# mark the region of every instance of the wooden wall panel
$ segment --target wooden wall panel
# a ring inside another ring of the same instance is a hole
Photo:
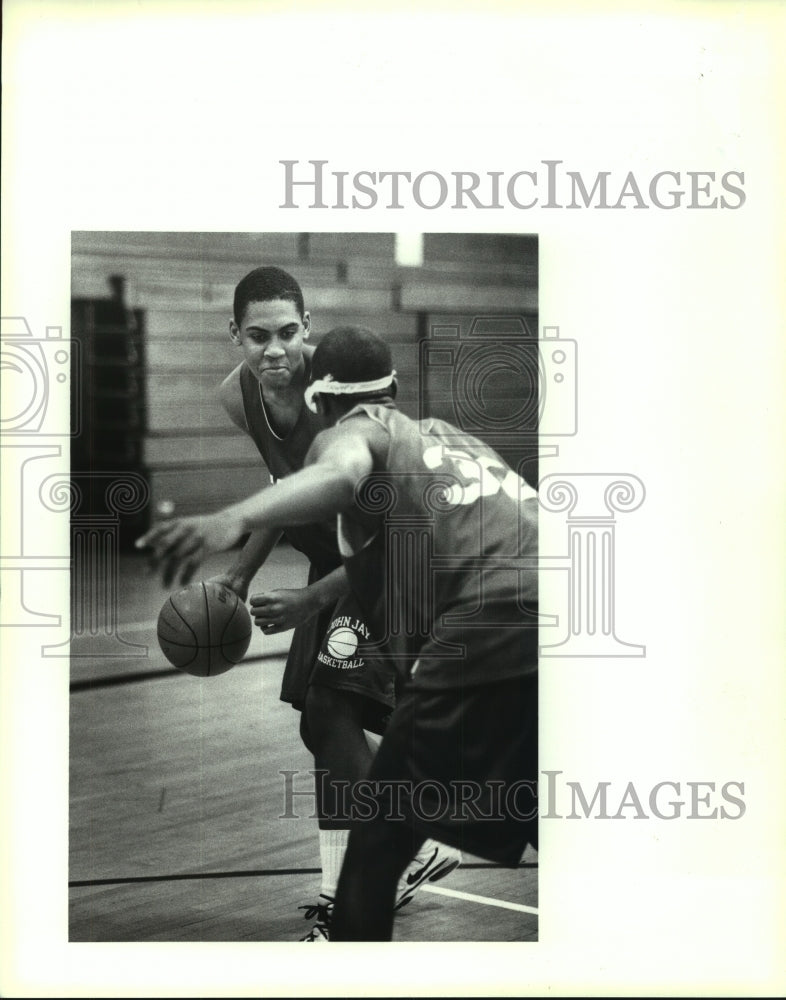
[[[203,233],[143,231],[136,232],[86,231],[73,231],[71,241],[72,253],[103,253],[111,255],[131,255],[143,258],[162,258],[182,260],[248,261],[275,260],[281,267],[298,262],[301,258],[298,233]]]
[[[176,513],[182,515],[208,513],[245,498],[270,484],[261,462],[257,464],[217,465],[207,469],[203,466],[188,468],[154,469],[150,471],[151,502],[154,510],[162,500],[174,501]]]
[[[537,268],[538,256],[538,236],[533,234],[500,234],[478,233],[467,234],[445,233],[424,233],[423,252],[424,263],[448,261],[490,261],[511,262],[525,260]]]
[[[231,423],[216,398],[220,381],[243,357],[230,341],[228,329],[235,284],[250,268],[270,262],[289,270],[300,281],[312,320],[312,344],[336,325],[353,324],[370,328],[390,341],[399,378],[399,406],[412,417],[421,416],[423,390],[418,339],[430,313],[534,312],[537,308],[537,238],[488,234],[425,234],[422,268],[399,267],[395,261],[395,237],[388,233],[235,234],[217,233],[72,233],[72,285],[75,296],[106,298],[111,294],[109,278],[118,275],[124,279],[125,305],[144,310],[146,345],[146,434],[144,457],[151,476],[154,500],[173,499],[181,513],[215,508],[245,495],[267,480],[255,448]],[[441,386],[431,385],[432,404],[446,412],[450,403]]]
[[[129,307],[155,310],[165,312],[212,312],[222,317],[222,324],[227,324],[231,316],[235,282],[202,281],[168,276],[165,266],[158,275],[128,280],[125,289],[125,301]],[[383,312],[392,308],[393,290],[386,288],[351,288],[341,285],[307,287],[303,289],[310,310],[325,309],[351,314],[358,312]],[[80,272],[75,274],[72,283],[72,298],[106,297],[108,293],[109,276],[117,271],[105,268],[100,272]]]
[[[401,287],[399,303],[402,310],[417,311],[443,311],[452,309],[466,311],[496,312],[535,311],[538,305],[537,287],[515,286],[483,286],[460,284],[424,283],[414,279]]]
[[[186,431],[182,436],[167,435],[157,436],[148,436],[145,446],[145,459],[147,467],[169,469],[191,465],[197,462],[201,465],[218,467],[229,463],[252,466],[259,463],[260,459],[255,445],[248,436],[238,431],[224,433],[195,435]]]
[[[174,312],[148,308],[146,330],[151,342],[181,336],[189,336],[201,339],[207,337],[228,341],[231,310],[226,308],[185,309]],[[310,310],[313,333],[320,335],[339,325],[352,324],[367,327],[393,342],[415,341],[417,334],[417,318],[416,314],[387,311],[379,312],[367,312],[353,308],[313,308],[308,301],[305,306]]]

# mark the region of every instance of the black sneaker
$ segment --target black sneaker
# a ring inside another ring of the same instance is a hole
[[[330,940],[329,928],[332,916],[334,901],[333,897],[320,893],[318,903],[299,907],[300,910],[305,910],[304,919],[309,920],[316,918],[316,921],[308,934],[299,940],[306,942],[321,942]]]

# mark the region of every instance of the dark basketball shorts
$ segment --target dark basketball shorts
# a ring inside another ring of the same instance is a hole
[[[332,607],[313,617],[295,629],[283,676],[280,699],[302,710],[309,685],[322,685],[362,696],[366,701],[364,708],[364,728],[381,734],[395,702],[395,670],[393,665],[364,652],[363,646],[372,641],[369,629],[354,599],[346,595]]]
[[[418,690],[408,685],[399,692],[398,701],[368,776],[368,787],[382,816],[403,821],[423,835],[508,867],[517,865],[528,843],[537,848],[538,710],[537,675],[456,690]]]

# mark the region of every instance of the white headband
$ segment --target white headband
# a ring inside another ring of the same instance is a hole
[[[391,374],[373,381],[345,383],[336,381],[331,374],[327,374],[321,379],[317,379],[308,386],[305,391],[305,403],[312,412],[318,412],[312,397],[317,393],[326,393],[335,395],[368,393],[378,391],[390,387],[397,373],[394,369]]]

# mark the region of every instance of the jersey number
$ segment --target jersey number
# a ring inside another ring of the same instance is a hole
[[[429,469],[448,468],[459,481],[447,490],[446,500],[452,504],[461,505],[473,504],[481,497],[494,496],[500,490],[518,502],[529,496],[536,495],[529,485],[495,456],[482,454],[474,456],[461,449],[442,445],[432,445],[423,452],[423,461]]]

